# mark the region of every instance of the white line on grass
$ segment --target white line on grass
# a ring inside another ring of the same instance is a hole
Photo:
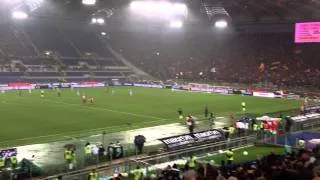
[[[71,139],[75,139],[76,138],[70,135],[86,135],[90,136],[90,133],[100,133],[97,131],[104,130],[106,131],[110,129],[114,130],[110,133],[118,132],[116,131],[117,130],[121,131],[132,130],[140,127],[138,126],[130,126],[130,128],[131,129],[127,129],[128,126],[108,126],[106,127],[90,129],[84,131],[82,130],[76,131],[72,131],[61,133],[51,134],[47,135],[30,137],[24,138],[15,139],[13,140],[1,141],[0,144],[4,144],[12,142],[22,141],[27,140],[31,140],[44,138],[55,137],[62,137],[68,139],[73,138]],[[147,122],[141,122],[140,125],[147,124],[151,123],[149,124],[155,123],[160,121],[149,121]]]
[[[64,104],[70,106],[76,106],[84,108],[93,109],[102,110],[106,111],[113,112],[121,114],[132,115],[130,116],[142,117],[155,119],[162,120],[169,120],[171,119],[162,118],[154,116],[140,114],[128,112],[115,110],[107,108],[98,107],[88,106],[84,106],[81,104],[76,104],[63,102],[61,101],[62,102],[47,100],[43,100],[46,101],[47,101],[58,104]]]
[[[47,135],[30,137],[25,138],[21,138],[13,140],[1,141],[0,144],[1,144],[18,141],[29,140],[45,138],[52,137],[57,137],[65,135],[83,133],[87,133],[87,134],[101,130],[115,129],[124,130],[126,126],[108,126],[106,127],[90,129],[85,131],[73,131],[62,133],[51,134]],[[140,122],[138,123],[140,124],[150,124],[154,123],[161,122],[161,120],[169,120],[171,119],[161,118],[153,116],[146,115],[133,113],[127,112],[98,107],[84,106],[78,104],[74,104],[70,103],[53,101],[46,99],[42,101],[48,101],[52,103],[59,104],[64,104],[70,106],[76,106],[84,108],[95,109],[101,110],[118,113],[123,114],[140,117],[145,117],[154,119],[158,119],[154,121]],[[64,136],[66,139],[66,137],[70,138],[74,138],[71,136]],[[11,104],[15,104],[13,103],[8,103]]]

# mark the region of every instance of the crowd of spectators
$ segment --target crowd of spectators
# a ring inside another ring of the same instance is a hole
[[[261,158],[257,157],[257,160],[241,164],[236,164],[226,165],[224,161],[221,162],[220,166],[215,166],[209,163],[197,163],[196,168],[190,168],[187,163],[184,168],[178,168],[177,165],[169,166],[164,170],[161,171],[156,179],[163,180],[178,180],[182,179],[187,180],[285,180],[320,180],[319,154],[316,152],[305,151],[293,152],[282,155],[277,155],[272,152],[267,156]]]
[[[117,51],[123,54],[126,58],[145,71],[161,79],[174,79],[176,78],[197,81],[203,79],[209,82],[234,82],[245,83],[268,82],[277,85],[300,85],[319,86],[320,72],[320,56],[318,52],[320,48],[319,44],[294,44],[292,33],[266,34],[223,34],[186,32],[182,33],[163,33],[163,34],[131,32],[122,33],[118,32],[110,36],[110,42]],[[262,63],[264,67],[263,71],[259,68]]]
[[[160,32],[156,31],[152,32],[119,32],[110,32],[107,38],[104,38],[116,51],[120,53],[129,61],[141,69],[155,77],[162,80],[175,79],[180,79],[194,81],[245,83],[245,84],[260,83],[282,86],[304,86],[319,87],[320,81],[320,46],[317,44],[295,44],[292,33],[229,33],[195,32]],[[0,50],[0,66],[6,66],[2,61],[9,62],[4,58],[15,57],[14,55],[27,56],[35,56],[37,55],[29,42],[25,40],[25,33],[29,37],[41,53],[49,50],[65,57],[79,57],[81,53],[86,54],[86,53],[93,54],[97,57],[112,57],[112,56],[100,39],[98,38],[99,34],[86,30],[77,30],[38,28],[22,28],[18,30],[10,26],[5,26],[0,28],[1,35]],[[75,60],[63,61],[67,65],[71,63],[77,65],[79,61]],[[101,64],[98,62],[88,61],[88,64]],[[8,71],[7,68],[1,67],[2,71]],[[106,60],[103,64],[110,64]],[[34,61],[38,61],[36,57]]]

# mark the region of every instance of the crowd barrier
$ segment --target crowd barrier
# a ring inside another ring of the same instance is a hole
[[[193,146],[172,151],[165,152],[154,155],[140,156],[128,158],[125,158],[121,160],[114,161],[110,163],[94,166],[89,167],[82,170],[76,171],[60,174],[64,180],[66,179],[71,180],[84,180],[88,178],[88,174],[95,168],[99,174],[105,177],[112,175],[117,172],[129,172],[134,169],[138,164],[142,168],[147,168],[151,166],[157,164],[183,158],[187,158],[193,155],[199,156],[204,155],[208,153],[212,153],[217,152],[222,149],[234,148],[238,148],[243,146],[247,146],[249,144],[253,144],[257,139],[257,135],[248,135],[250,136],[239,137],[228,140],[217,142],[210,143],[197,146]],[[57,176],[51,176],[49,177],[41,178],[42,180],[51,179],[55,178]]]

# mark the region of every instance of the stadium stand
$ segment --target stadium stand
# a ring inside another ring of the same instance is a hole
[[[195,81],[203,79],[216,82],[227,82],[250,83],[262,82],[266,81],[275,85],[283,86],[288,85],[294,85],[315,86],[319,85],[319,78],[320,74],[319,63],[316,59],[319,59],[319,46],[315,44],[301,45],[292,44],[292,35],[289,33],[239,34],[221,38],[215,35],[209,34],[204,35],[200,33],[191,35],[180,35],[180,34],[156,36],[155,34],[137,33],[139,32],[123,33],[119,32],[112,35],[111,43],[119,53],[123,53],[125,57],[130,57],[132,61],[137,66],[156,77],[164,79],[176,79],[174,78],[186,79]],[[265,67],[262,73],[259,71],[259,67],[262,62]],[[126,42],[121,40],[126,38]],[[203,75],[198,75],[201,71]]]
[[[25,30],[31,39],[39,49],[41,51],[39,52],[49,51],[58,52],[62,56],[77,57],[78,55],[74,49],[64,37],[62,36],[60,31],[56,29],[52,28],[26,28],[26,30]]]
[[[219,82],[235,82],[248,84],[265,82],[277,86],[318,86],[320,73],[319,60],[318,46],[313,44],[303,45],[292,44],[292,37],[290,33],[238,34],[220,39],[216,36],[211,34],[204,35],[199,33],[184,36],[179,34],[156,36],[152,33],[126,32],[117,32],[112,34],[109,43],[117,51],[147,73],[163,80],[176,78],[194,81],[201,80]],[[19,28],[11,27],[1,27],[3,39],[0,48],[3,55],[1,66],[3,71],[12,71],[9,61],[16,60],[20,61],[22,66],[17,69],[21,71],[38,71],[57,70],[61,67],[72,71],[81,70],[90,71],[90,69],[105,69],[109,66],[125,66],[122,62],[114,59],[97,35],[92,32],[81,30],[71,30],[47,28]],[[30,58],[26,57],[32,55],[32,41],[40,52],[50,52],[57,55],[59,59],[51,57],[44,58],[37,56]],[[23,37],[28,36],[32,40],[29,44],[19,40],[19,35]],[[258,68],[263,64],[263,70]],[[216,41],[211,41],[208,36]]]
[[[226,165],[223,161],[219,167],[215,167],[209,163],[204,164],[202,163],[197,163],[197,168],[194,169],[189,167],[187,163],[182,169],[178,169],[177,165],[173,165],[173,167],[168,166],[167,168],[158,174],[158,179],[181,179],[181,174],[183,177],[183,179],[209,179],[216,180],[214,179],[225,180],[225,179],[232,180],[256,180],[254,179],[262,180],[266,180],[270,179],[274,180],[281,179],[288,179],[292,180],[311,179],[315,180],[319,179],[319,169],[318,154],[308,151],[302,151],[298,153],[288,153],[285,155],[277,155],[272,152],[267,156],[263,157],[258,157],[258,159],[254,161],[240,164]]]
[[[130,75],[136,74],[132,70],[114,57],[95,34],[95,33],[82,30],[73,30],[42,27],[26,27],[20,28],[12,26],[5,26],[0,29],[2,38],[0,45],[0,72],[2,72],[1,81],[2,83],[23,81],[34,82],[38,80],[42,82],[58,81],[65,80],[75,81],[87,80],[96,78],[100,81],[114,78],[117,79],[126,78]]]

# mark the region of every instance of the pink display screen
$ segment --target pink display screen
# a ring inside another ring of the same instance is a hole
[[[306,22],[302,23],[296,23],[295,26],[295,43],[320,43],[320,22]]]

